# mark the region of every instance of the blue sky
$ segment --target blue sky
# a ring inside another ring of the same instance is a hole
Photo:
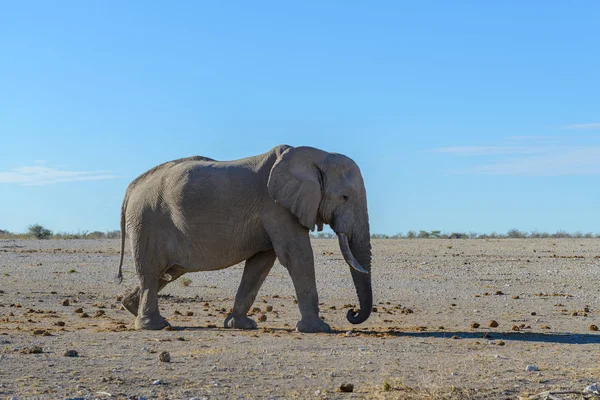
[[[346,154],[359,163],[366,181],[372,232],[389,233],[423,230],[505,232],[513,227],[524,230],[600,232],[598,221],[600,158],[600,3],[595,1],[467,2],[365,2],[343,1],[313,2],[202,2],[33,1],[4,3],[0,19],[0,229],[20,232],[36,222],[56,231],[118,229],[120,205],[127,185],[132,179],[157,163],[196,154],[226,160],[262,153],[277,144],[306,145]]]

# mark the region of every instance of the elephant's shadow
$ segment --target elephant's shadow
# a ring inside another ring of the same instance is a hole
[[[533,332],[497,332],[449,331],[436,331],[426,332],[404,331],[396,329],[384,330],[377,330],[362,329],[353,331],[353,335],[366,337],[370,336],[374,337],[384,335],[388,337],[400,338],[407,337],[420,338],[424,339],[428,338],[447,339],[451,340],[462,339],[475,339],[493,341],[513,341],[546,343],[565,344],[600,344],[600,334],[574,334],[566,332],[547,333]],[[179,326],[171,328],[174,330],[201,331],[220,330],[224,328],[215,328],[192,326]],[[266,331],[256,330],[262,334],[269,334],[290,333],[294,331],[292,328],[270,328]],[[334,330],[330,333],[323,333],[318,335],[342,335],[347,332],[343,330]]]

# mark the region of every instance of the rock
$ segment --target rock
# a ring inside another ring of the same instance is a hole
[[[159,355],[159,361],[168,363],[171,361],[171,357],[169,352],[165,351],[162,351]]]
[[[598,326],[594,325],[590,325],[589,328],[590,331],[597,331],[599,330]]]
[[[498,322],[494,320],[492,320],[488,322],[488,327],[490,327],[494,328],[499,326]]]
[[[584,389],[584,393],[595,394],[600,394],[600,383],[596,383],[588,386]]]
[[[260,322],[264,322],[267,321],[267,316],[264,314],[260,314],[258,318],[259,323]]]
[[[34,330],[33,333],[35,335],[48,336],[52,336],[52,334],[51,333],[44,329],[36,329],[38,330]]]
[[[20,351],[20,353],[25,354],[38,354],[43,353],[43,351],[42,347],[38,346],[34,346],[30,347],[24,348]]]
[[[79,356],[77,351],[75,350],[66,350],[64,354],[62,354],[66,357],[77,357]]]
[[[193,311],[187,311],[186,314],[186,316],[192,316],[194,315]]]
[[[62,300],[61,303],[62,306],[69,306],[70,304],[70,302],[68,298],[66,298]]]
[[[272,312],[273,310],[273,306],[269,305],[266,307],[266,311],[268,312]]]
[[[527,371],[525,372],[534,372],[539,371],[539,367],[535,365],[527,365],[525,370]]]
[[[88,318],[90,317],[89,314],[88,314],[84,312],[84,314],[83,312],[80,316],[80,318]]]
[[[74,312],[75,313],[82,313],[84,312],[82,307],[79,307],[75,309]]]
[[[353,392],[354,388],[354,385],[349,383],[343,383],[338,387],[338,391],[340,392],[344,392],[348,393]]]
[[[474,322],[471,322],[471,328],[476,329],[480,327],[480,324],[476,322],[472,321]]]
[[[98,310],[94,312],[93,317],[97,318],[100,317],[104,316],[105,315],[105,311],[103,310]]]
[[[160,380],[155,380],[151,383],[154,385],[161,385],[163,382]]]

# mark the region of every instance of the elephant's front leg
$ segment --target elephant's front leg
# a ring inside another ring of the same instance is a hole
[[[330,326],[322,320],[319,316],[318,293],[317,295],[314,263],[314,259],[308,234],[306,238],[296,239],[292,245],[279,257],[280,261],[288,270],[293,282],[297,296],[298,304],[302,318],[296,325],[297,331],[306,333],[327,332],[331,332]]]
[[[276,258],[275,252],[273,250],[257,253],[246,261],[241,283],[237,292],[232,313],[227,316],[224,323],[224,328],[255,329],[257,326],[256,322],[248,317],[247,314],[254,301],[261,286],[272,267]]]

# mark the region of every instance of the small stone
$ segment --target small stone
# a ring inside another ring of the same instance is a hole
[[[36,329],[38,330],[34,330],[33,333],[35,335],[48,336],[52,336],[51,333],[44,329]]]
[[[571,316],[578,316],[578,312],[577,311],[573,311],[572,313],[571,311]]]
[[[75,309],[74,312],[75,313],[82,313],[84,312],[82,307],[79,307]]]
[[[151,383],[154,385],[161,385],[162,383],[162,381],[160,380],[155,380]]]
[[[75,350],[66,350],[64,354],[65,357],[78,357],[78,352]]]
[[[494,328],[499,326],[498,322],[494,320],[492,320],[488,322],[488,327],[490,327]]]
[[[261,311],[262,310],[258,307],[253,307],[255,308],[252,308],[251,312],[254,313],[260,313]]]
[[[496,344],[499,346],[505,346],[505,342],[501,340],[499,340]]]
[[[532,317],[533,316],[536,316],[538,314],[535,312],[531,312]]]
[[[258,318],[259,323],[260,322],[264,322],[267,321],[267,316],[264,314],[260,314]]]
[[[521,326],[513,325],[512,328],[513,331],[520,331],[521,328],[519,327]]]
[[[192,316],[194,315],[193,311],[187,311],[186,314],[186,316]]]
[[[539,371],[539,367],[535,365],[527,365],[525,370],[527,371],[525,372],[534,372]]]
[[[105,315],[105,311],[103,310],[98,310],[92,315],[96,318],[101,317]]]
[[[454,335],[450,338],[454,340],[461,339],[456,335]]]
[[[480,327],[480,324],[476,322],[472,321],[471,324],[471,328],[476,329]]]
[[[58,321],[54,323],[54,325],[63,327],[64,325],[65,327],[65,322],[63,321]]]
[[[33,347],[28,347],[21,350],[20,352],[23,354],[38,354],[43,353],[43,351],[42,347],[38,346],[31,346]]]
[[[353,392],[354,388],[354,385],[349,383],[343,383],[338,387],[338,391],[340,392],[344,392],[348,393]]]
[[[171,357],[168,351],[162,351],[159,355],[159,361],[168,363],[171,361]]]
[[[70,302],[68,298],[66,298],[62,300],[61,303],[62,306],[69,306],[70,304]]]
[[[589,328],[590,331],[597,331],[599,330],[598,326],[594,325],[590,325]]]
[[[116,301],[120,301],[119,302],[123,299],[123,296],[121,295],[117,296],[116,297]]]
[[[268,312],[272,312],[273,310],[273,306],[269,305],[267,306],[266,307],[266,311]]]
[[[551,329],[550,327],[546,325],[543,325],[539,328],[542,329],[547,330]]]
[[[512,299],[520,299],[520,296],[518,295],[514,295],[516,296],[512,296]]]
[[[376,307],[372,307],[372,312],[378,312],[378,308]]]
[[[505,294],[501,291],[499,290],[495,292],[495,295],[503,295]]]
[[[585,306],[583,310],[584,312],[589,313],[590,311],[590,310],[589,306]]]
[[[585,388],[584,391],[586,393],[594,394],[598,394],[600,391],[600,385],[599,383],[595,383],[595,384],[590,385]]]
[[[80,316],[80,318],[88,318],[90,317],[89,314],[88,314],[84,312],[84,314],[83,312]]]

